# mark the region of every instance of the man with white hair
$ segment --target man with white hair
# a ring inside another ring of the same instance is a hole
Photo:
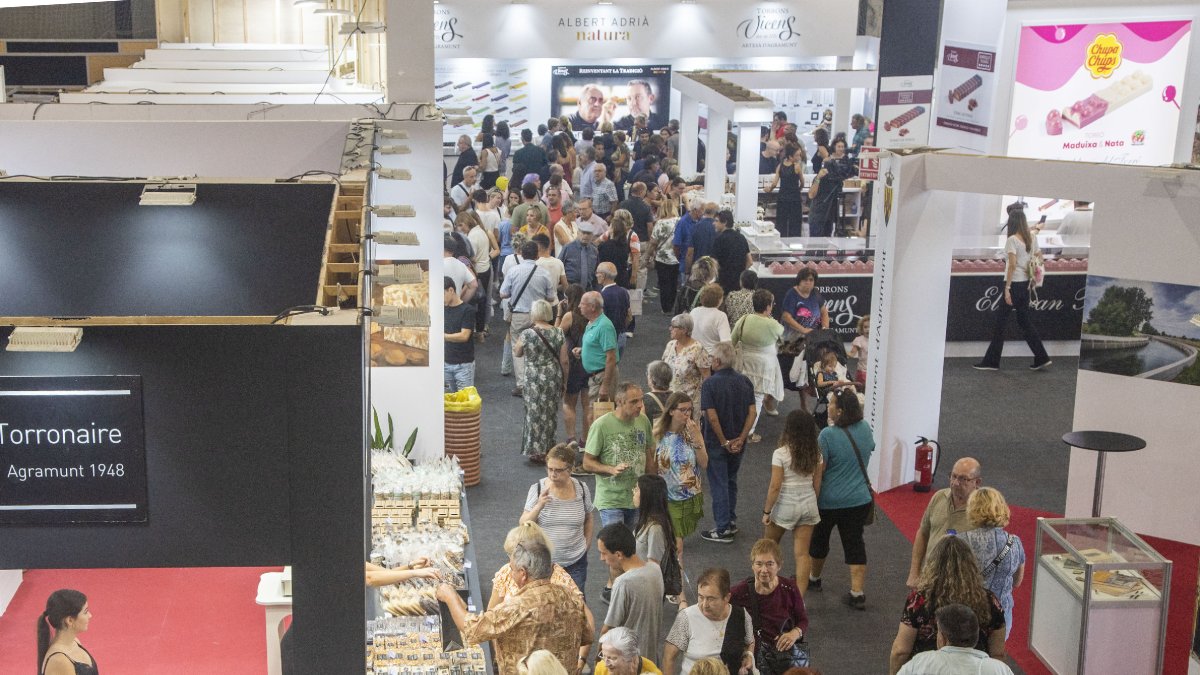
[[[570,591],[549,581],[553,568],[549,549],[541,543],[525,541],[518,544],[513,550],[510,563],[512,578],[519,590],[497,606],[477,615],[469,615],[466,603],[452,585],[440,583],[435,592],[438,600],[445,603],[466,644],[473,645],[491,641],[496,651],[496,659],[499,673],[518,673],[518,663],[531,652],[541,649],[549,650],[562,664],[575,664],[582,645],[591,644],[593,640],[582,602]],[[568,672],[577,673],[577,668]]]
[[[509,336],[511,343],[515,344],[522,331],[534,324],[530,316],[533,301],[543,298],[552,304],[556,302],[555,283],[549,272],[536,264],[539,255],[537,242],[528,241],[520,248],[521,263],[507,272],[500,290],[500,298],[508,300],[511,316]],[[514,367],[518,384],[511,394],[515,396],[523,396],[524,358],[514,356]]]
[[[597,266],[595,275],[597,284],[604,301],[604,312],[616,330],[618,337],[618,349],[619,355],[623,355],[623,351],[628,339],[626,331],[632,317],[630,310],[630,299],[628,291],[616,283],[617,271],[615,265],[611,262],[602,262]]]
[[[462,180],[454,185],[449,192],[450,197],[454,203],[456,211],[463,211],[469,203],[472,194],[477,187],[477,167],[473,166],[468,166],[463,169]]]
[[[576,112],[570,116],[570,123],[573,130],[580,132],[584,129],[595,129],[602,114],[606,98],[603,91],[598,84],[588,83],[581,88],[578,98],[578,107]]]
[[[592,400],[606,399],[612,400],[617,374],[619,355],[616,331],[612,323],[604,313],[604,299],[598,291],[590,291],[584,294],[580,302],[580,311],[588,321],[580,346],[573,349],[589,377],[589,395]]]
[[[680,274],[681,280],[685,280],[693,262],[693,244],[692,240],[694,229],[703,217],[705,205],[703,195],[695,194],[688,199],[688,211],[677,222],[673,237],[673,246],[680,265]]]
[[[738,492],[737,477],[747,441],[756,418],[754,387],[749,379],[735,370],[736,351],[731,342],[723,341],[714,346],[712,356],[712,376],[705,380],[701,388],[701,423],[705,444],[709,459],[707,472],[716,528],[700,533],[704,540],[721,543],[732,543],[738,530],[736,509]]]
[[[618,196],[615,184],[607,176],[607,167],[602,163],[596,160],[593,164],[593,174],[594,178],[591,196],[593,200],[594,209],[597,215],[605,219],[610,218],[618,203]]]

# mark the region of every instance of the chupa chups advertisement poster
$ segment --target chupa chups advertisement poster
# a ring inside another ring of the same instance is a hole
[[[551,94],[550,111],[552,116],[568,115],[575,132],[587,128],[598,129],[604,121],[612,121],[614,129],[630,131],[636,115],[647,115],[649,129],[655,130],[665,126],[670,116],[669,104],[670,98],[671,66],[614,66],[596,65],[592,66],[553,66],[551,73]]]
[[[1064,160],[1127,164],[1158,165],[1173,162],[1192,22],[1179,20],[1129,23],[1030,25],[1021,28],[1011,115],[1008,155]]]

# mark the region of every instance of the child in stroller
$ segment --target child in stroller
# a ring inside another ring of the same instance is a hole
[[[848,380],[846,366],[848,359],[844,346],[835,333],[829,330],[816,330],[809,334],[804,351],[794,364],[790,376],[793,381],[804,385],[801,394],[801,399],[807,409],[807,399],[810,395],[815,398],[815,404],[811,412],[820,427],[827,426],[828,395],[844,386],[854,384]]]

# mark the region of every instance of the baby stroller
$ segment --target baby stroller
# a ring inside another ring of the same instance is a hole
[[[826,426],[828,421],[828,394],[833,391],[833,387],[820,385],[822,364],[827,354],[832,353],[836,356],[837,362],[836,372],[838,380],[847,380],[847,368],[848,356],[841,340],[832,330],[818,329],[808,334],[803,352],[796,361],[791,374],[793,381],[806,383],[801,392],[802,402],[806,401],[808,396],[815,397],[815,404],[811,411],[820,429]]]

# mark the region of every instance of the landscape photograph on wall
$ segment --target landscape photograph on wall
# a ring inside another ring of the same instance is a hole
[[[1200,364],[1196,361],[1200,348],[1200,287],[1151,281],[1120,279],[1094,275],[1088,277],[1081,340],[1080,369],[1146,379],[1200,386]]]

